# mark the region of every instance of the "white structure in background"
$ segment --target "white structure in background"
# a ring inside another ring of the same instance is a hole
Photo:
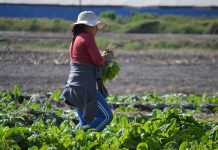
[[[204,16],[209,17],[214,16],[218,16],[218,0],[0,0],[0,17],[18,17],[22,18],[24,17],[31,18],[29,17],[58,18],[65,19],[69,20],[76,19],[78,13],[84,10],[89,10],[94,11],[98,15],[103,12],[108,11],[112,11],[119,15],[125,16],[130,15],[134,12],[145,13],[150,13],[162,15],[179,15],[200,16]]]
[[[64,5],[77,6],[81,4],[83,6],[119,6],[138,7],[218,7],[218,0],[0,0],[0,4],[27,4],[42,5],[46,4],[51,5]]]

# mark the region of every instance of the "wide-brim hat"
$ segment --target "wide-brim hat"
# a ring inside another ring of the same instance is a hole
[[[82,12],[78,15],[77,22],[73,23],[70,25],[70,29],[73,31],[75,26],[80,24],[84,24],[90,26],[97,26],[98,29],[101,29],[105,27],[106,25],[105,23],[99,20],[99,19],[94,12],[90,11],[84,11]]]

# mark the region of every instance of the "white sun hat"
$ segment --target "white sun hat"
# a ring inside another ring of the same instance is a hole
[[[84,24],[90,26],[97,26],[98,29],[101,29],[105,27],[106,25],[106,24],[99,20],[99,19],[94,12],[90,11],[84,11],[82,12],[78,15],[77,22],[71,24],[70,27],[73,30],[76,25],[80,24]]]

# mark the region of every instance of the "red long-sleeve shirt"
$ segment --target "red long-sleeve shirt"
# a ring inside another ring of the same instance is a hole
[[[104,59],[101,55],[99,50],[98,49],[94,38],[91,33],[90,33],[83,32],[78,35],[77,36],[74,42],[75,43],[71,43],[70,52],[70,56],[71,62],[75,62],[88,63],[96,65],[100,65],[104,63]]]

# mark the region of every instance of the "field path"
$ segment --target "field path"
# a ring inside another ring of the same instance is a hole
[[[148,51],[146,52],[138,51],[136,52],[119,52],[117,55],[117,59],[121,67],[121,71],[118,77],[114,80],[106,85],[110,93],[121,95],[141,95],[145,92],[151,92],[155,91],[162,95],[163,94],[178,93],[178,92],[187,93],[194,93],[201,94],[205,92],[208,92],[212,94],[218,93],[218,52],[191,52],[185,51],[185,52]],[[63,89],[68,76],[69,71],[68,52],[66,51],[40,51],[0,50],[0,90],[11,90],[15,84],[19,85],[25,93],[45,93],[58,88]],[[152,40],[160,38],[189,38],[197,40],[213,39],[218,38],[217,36],[213,36],[205,35],[201,36],[197,35],[151,35],[129,34],[115,34],[113,35],[109,33],[106,34],[100,33],[100,36],[111,38],[122,38],[128,40],[135,39],[142,40],[146,38]],[[27,38],[48,38],[67,39],[71,36],[58,33],[39,33],[15,32],[0,32],[0,37]]]

